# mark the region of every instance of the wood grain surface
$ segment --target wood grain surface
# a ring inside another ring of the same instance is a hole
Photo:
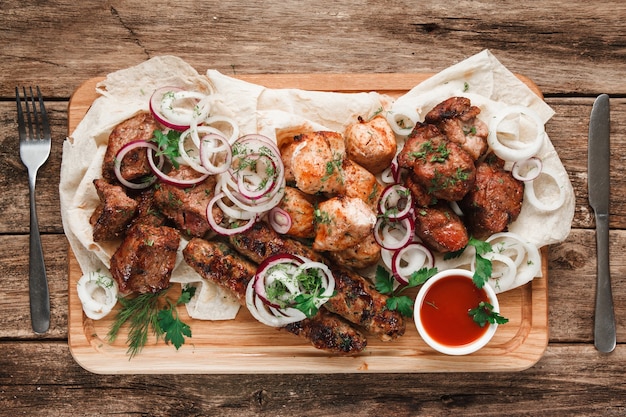
[[[416,416],[481,415],[622,416],[626,414],[626,380],[624,376],[626,321],[626,244],[626,82],[626,3],[621,1],[541,0],[533,2],[476,0],[455,2],[365,1],[231,1],[165,1],[109,0],[100,2],[9,0],[0,2],[0,191],[0,264],[3,271],[0,288],[0,410],[6,415],[55,416],[107,415],[124,416]],[[61,149],[67,133],[67,113],[70,96],[85,80],[136,64],[156,55],[176,54],[198,69],[214,68],[226,74],[358,73],[435,73],[487,47],[514,73],[524,74],[537,83],[556,114],[545,127],[570,176],[577,197],[571,235],[561,244],[551,246],[548,256],[548,348],[537,364],[522,372],[453,373],[165,375],[101,375],[88,372],[75,362],[68,347],[68,254],[61,221],[58,192]],[[41,170],[36,193],[51,295],[52,316],[50,332],[40,336],[31,331],[28,303],[28,189],[26,172],[18,158],[14,86],[40,84],[52,124],[53,140],[51,157]],[[593,300],[595,292],[595,223],[587,199],[587,130],[592,101],[600,92],[611,95],[611,192],[610,217],[611,268],[617,323],[617,349],[607,356],[593,349]]]

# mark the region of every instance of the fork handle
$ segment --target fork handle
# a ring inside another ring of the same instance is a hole
[[[43,334],[49,329],[50,321],[50,304],[48,283],[38,222],[35,200],[35,175],[29,173],[30,215],[29,265],[29,289],[31,321],[33,331],[38,334]]]

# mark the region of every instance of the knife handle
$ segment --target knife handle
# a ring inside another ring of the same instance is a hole
[[[609,232],[608,215],[600,214],[596,216],[597,263],[597,282],[595,308],[594,337],[594,343],[596,348],[601,352],[608,353],[614,350],[616,343],[616,328],[611,284],[609,260]]]

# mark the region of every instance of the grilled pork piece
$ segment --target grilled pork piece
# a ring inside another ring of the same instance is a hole
[[[222,243],[208,241],[198,238],[193,238],[184,249],[183,254],[185,261],[204,278],[211,281],[232,292],[242,305],[246,304],[245,295],[248,282],[253,278],[257,268],[255,264],[245,259],[227,245]],[[359,332],[336,316],[329,313],[322,307],[317,315],[309,319],[287,325],[284,329],[296,335],[302,336],[311,342],[316,348],[329,351],[338,354],[354,354],[360,352],[365,348],[367,343],[365,337]]]
[[[377,210],[380,197],[384,188],[378,181],[374,175],[362,166],[348,159],[344,159],[342,167],[344,181],[342,194],[348,197],[352,197],[359,198],[365,202],[373,211]]]
[[[381,248],[374,238],[373,234],[370,234],[350,248],[340,251],[335,251],[327,252],[326,255],[334,262],[340,265],[355,269],[360,269],[375,265],[380,260],[381,254]]]
[[[291,218],[291,226],[287,233],[289,235],[301,238],[310,238],[314,237],[314,215],[315,209],[314,205],[315,201],[315,197],[302,192],[296,188],[290,187],[285,187],[285,193],[278,206],[289,214]]]
[[[117,154],[122,147],[129,143],[140,140],[148,141],[152,138],[154,130],[159,129],[159,126],[150,113],[140,113],[117,125],[110,134],[106,151],[103,162],[102,173],[103,177],[111,182],[117,181],[114,169]],[[149,165],[145,148],[140,148],[129,152],[121,162],[121,174],[124,179],[131,181],[151,174],[151,169]]]
[[[359,275],[339,266],[333,266],[332,270],[336,281],[336,294],[324,305],[329,311],[337,313],[347,320],[364,328],[384,341],[395,339],[405,333],[406,324],[403,317],[400,313],[386,309],[387,296],[380,294],[369,281]],[[265,223],[259,222],[246,232],[231,237],[231,242],[237,251],[255,262],[259,263],[269,256],[282,253],[286,253],[303,256],[316,261],[325,262],[324,258],[318,253],[298,241],[281,237]]]
[[[516,220],[521,211],[524,192],[524,187],[522,182],[514,178],[511,173],[503,169],[504,161],[494,156],[489,155],[485,160],[477,165],[476,183],[471,192],[461,201],[460,205],[468,217],[468,226],[476,238],[484,238],[494,233],[504,231],[510,223]]]
[[[464,97],[452,97],[440,103],[425,115],[425,122],[436,125],[446,136],[449,140],[458,144],[464,150],[470,154],[474,160],[478,160],[488,149],[487,139],[489,131],[487,125],[477,118],[481,110],[477,106],[472,106],[470,100]]]
[[[421,238],[425,244],[433,250],[439,252],[454,252],[460,250],[466,246],[469,240],[468,232],[463,222],[455,212],[446,205],[442,204],[438,204],[434,206],[418,208],[416,210],[415,234]]]
[[[435,198],[450,201],[460,201],[474,184],[476,171],[473,158],[457,144],[448,140],[436,126],[429,124],[417,124],[407,139],[405,145],[398,155],[398,162],[401,167],[409,169],[413,171],[415,179]]]
[[[202,237],[211,230],[206,215],[207,206],[214,194],[216,180],[213,175],[202,182],[192,187],[185,188],[165,183],[159,184],[154,195],[156,205],[163,214],[174,222],[177,228],[195,237]],[[174,170],[167,175],[180,179],[194,178],[202,175],[189,166],[181,165],[178,170]],[[214,206],[213,213],[218,224],[222,219],[222,213],[218,206]]]
[[[96,178],[93,182],[97,192],[100,202],[90,218],[90,223],[93,228],[93,238],[94,242],[100,242],[117,238],[124,235],[129,224],[137,210],[138,203],[134,200],[126,195],[125,191],[121,186],[109,184],[106,180]]]
[[[175,265],[176,254],[180,241],[180,233],[175,229],[164,226],[158,227],[147,225],[138,225],[129,229],[123,242],[111,258],[110,271],[113,277],[117,282],[121,292],[153,293],[168,287],[172,271]]]

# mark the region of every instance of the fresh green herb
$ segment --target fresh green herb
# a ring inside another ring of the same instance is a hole
[[[492,261],[482,256],[485,254],[493,251],[491,244],[472,237],[470,237],[468,244],[463,248],[461,250],[444,255],[444,259],[453,259],[459,257],[464,252],[467,247],[474,247],[475,251],[475,270],[473,276],[473,281],[477,288],[482,288],[487,281],[491,278],[492,272]]]
[[[390,296],[387,301],[386,305],[389,310],[394,310],[400,312],[403,316],[410,317],[413,313],[413,306],[414,302],[410,297],[400,294],[407,289],[415,287],[422,284],[437,273],[437,268],[423,268],[410,274],[408,285],[401,286],[394,290],[395,280],[388,270],[379,265],[377,268],[375,278],[375,287],[379,292]]]
[[[482,327],[483,327],[488,323],[506,324],[509,320],[498,313],[493,311],[493,307],[490,303],[481,301],[477,307],[469,310],[469,315],[472,316],[473,320]]]
[[[468,82],[464,82],[464,85],[463,92],[465,92],[469,91],[469,84]]]
[[[166,295],[169,289],[164,289],[155,293],[144,293],[132,298],[119,297],[119,301],[122,307],[117,313],[114,321],[107,335],[109,341],[114,342],[120,330],[124,324],[129,323],[129,330],[127,342],[128,348],[127,352],[131,358],[140,352],[147,342],[150,331],[155,335],[157,340],[164,335],[166,343],[172,342],[177,350],[184,342],[184,336],[191,337],[190,327],[180,321],[176,310],[176,306],[187,303],[195,292],[195,287],[186,287],[182,292],[175,304]],[[160,298],[165,298],[166,306],[162,309],[158,308]]]
[[[155,142],[159,150],[154,156],[165,156],[172,164],[178,170],[179,164],[177,159],[180,157],[179,142],[181,132],[173,130],[168,131],[166,134],[159,130],[155,130],[151,139],[151,141]]]

